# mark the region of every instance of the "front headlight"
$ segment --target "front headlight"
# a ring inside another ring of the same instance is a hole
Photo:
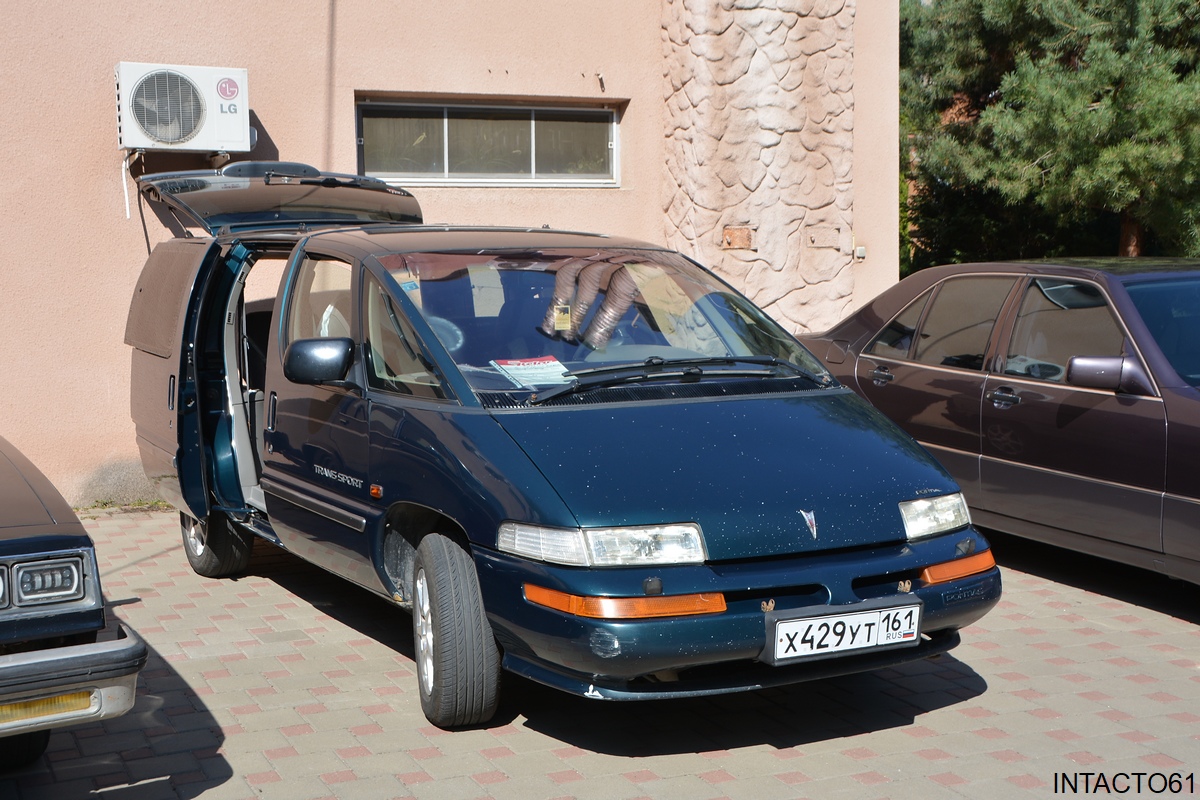
[[[552,528],[516,522],[505,522],[499,528],[498,547],[501,551],[537,560],[572,566],[616,567],[650,565],[693,564],[705,563],[706,554],[702,533],[698,525],[691,523],[630,527],[579,529]]]
[[[78,557],[37,562],[16,564],[13,568],[12,588],[16,605],[25,606],[61,602],[83,598],[84,592],[82,561]]]
[[[961,493],[901,502],[899,506],[903,519],[907,540],[913,540],[964,527],[971,523],[966,501]]]

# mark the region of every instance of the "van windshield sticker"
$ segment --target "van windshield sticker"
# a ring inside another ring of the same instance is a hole
[[[535,358],[490,361],[491,365],[518,385],[531,387],[564,384],[572,380],[567,374],[567,368],[552,355]]]

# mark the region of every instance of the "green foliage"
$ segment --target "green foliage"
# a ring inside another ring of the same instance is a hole
[[[1200,5],[1194,0],[901,0],[902,123],[909,176],[916,187],[910,198],[914,268],[934,255],[968,259],[1116,253],[1123,218],[1149,232],[1154,248],[1169,254],[1200,254]]]

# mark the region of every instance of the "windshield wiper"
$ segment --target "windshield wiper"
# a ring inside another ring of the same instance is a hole
[[[828,379],[822,379],[800,366],[771,356],[732,356],[673,359],[652,356],[639,364],[627,364],[590,368],[570,373],[571,382],[534,393],[529,400],[530,405],[537,405],[560,396],[630,382],[664,379],[676,379],[686,382],[698,381],[705,375],[704,368],[720,365],[731,366],[707,374],[728,377],[779,377],[781,371],[787,371],[823,387],[833,385]],[[758,365],[758,369],[738,368],[739,363]]]
[[[306,178],[295,181],[301,185],[321,186],[327,188],[347,187],[377,189],[386,188],[386,183],[376,178],[362,177],[341,179],[330,176],[325,176],[317,179]]]
[[[819,376],[807,369],[793,362],[773,356],[745,356],[729,355],[680,359],[666,359],[656,356],[652,356],[644,362],[648,367],[652,364],[675,367],[682,366],[690,366],[701,367],[725,364],[735,365],[740,364],[754,364],[790,372],[797,376],[805,378],[822,387],[832,386],[833,383],[829,376]]]

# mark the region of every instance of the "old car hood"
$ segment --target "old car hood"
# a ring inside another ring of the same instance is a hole
[[[48,479],[12,444],[0,436],[0,555],[7,555],[25,551],[36,539],[36,547],[75,547],[89,544],[87,534],[71,507]]]
[[[502,413],[495,416],[544,474],[583,527],[695,522],[703,529],[710,560],[756,558],[904,541],[904,532],[898,502],[957,491],[956,483],[914,441],[846,388],[779,395],[672,402],[609,404]]]
[[[223,230],[272,229],[310,229],[326,225],[348,225],[378,223],[422,223],[419,202],[407,191],[391,187],[377,179],[356,175],[323,173],[308,165],[289,162],[234,162],[219,170],[199,170],[145,175],[138,178],[139,189],[150,201],[164,204],[181,217],[184,223],[198,225],[213,235]]]
[[[53,518],[34,489],[26,480],[22,473],[4,453],[0,451],[0,507],[5,511],[0,517],[0,531],[7,529],[27,526],[53,523]]]

